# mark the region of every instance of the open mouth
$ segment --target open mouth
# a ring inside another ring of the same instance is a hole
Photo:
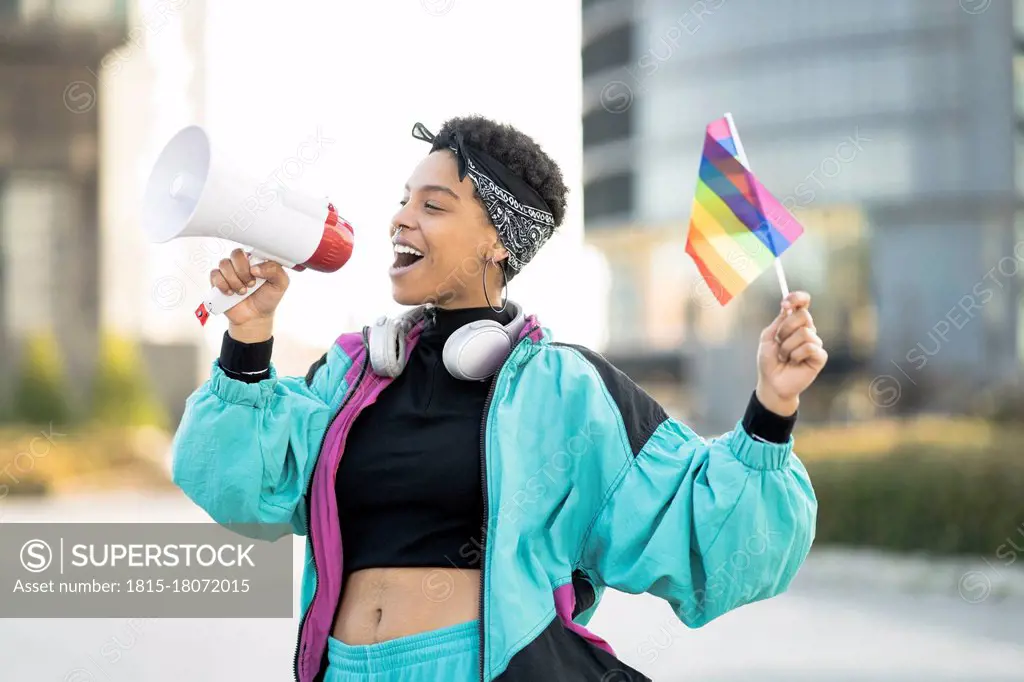
[[[423,258],[424,254],[418,250],[410,246],[403,244],[395,244],[394,249],[395,259],[391,269],[392,273],[403,272],[418,263]]]

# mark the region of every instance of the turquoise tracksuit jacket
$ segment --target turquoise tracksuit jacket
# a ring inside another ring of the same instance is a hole
[[[629,593],[650,593],[667,601],[684,624],[697,628],[738,606],[777,595],[788,587],[813,542],[817,502],[804,466],[792,452],[792,444],[767,443],[749,436],[740,424],[720,438],[705,440],[665,412],[653,399],[600,356],[584,348],[556,344],[531,315],[520,338],[491,385],[481,424],[482,491],[485,515],[481,544],[467,543],[461,553],[481,559],[480,654],[482,681],[594,680],[647,680],[643,675],[616,659],[610,646],[585,628],[607,587]],[[297,682],[311,682],[323,674],[326,646],[340,594],[343,556],[334,479],[353,419],[391,383],[369,366],[365,331],[341,336],[305,377],[278,377],[272,366],[270,378],[252,385],[229,378],[215,361],[210,379],[190,397],[173,445],[173,480],[189,497],[221,524],[287,524],[307,541],[294,672]],[[407,352],[411,352],[421,327],[409,331]]]

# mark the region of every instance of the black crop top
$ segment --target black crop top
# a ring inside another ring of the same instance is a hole
[[[490,382],[457,380],[448,373],[442,360],[443,343],[461,326],[480,319],[493,319],[507,325],[510,312],[497,314],[488,308],[451,310],[435,309],[435,320],[427,322],[403,372],[353,423],[337,473],[336,486],[344,552],[344,575],[363,568],[400,566],[478,568],[483,508],[480,440],[484,406]]]
[[[356,570],[375,567],[436,567],[479,568],[482,518],[481,435],[483,409],[490,383],[458,380],[449,375],[442,361],[442,349],[449,335],[464,324],[481,319],[509,320],[509,313],[496,314],[488,308],[437,310],[434,321],[425,327],[405,369],[353,423],[338,470],[336,488],[344,553],[344,578]],[[227,376],[251,383],[267,378],[273,339],[259,344],[245,344],[234,340],[225,332],[220,361]],[[797,417],[782,417],[767,410],[752,395],[742,426],[752,436],[771,442],[787,442]]]

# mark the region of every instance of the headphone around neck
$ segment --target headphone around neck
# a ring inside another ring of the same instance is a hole
[[[493,320],[480,320],[464,325],[451,334],[445,343],[442,354],[443,362],[449,374],[458,379],[469,381],[483,381],[489,378],[502,366],[526,323],[522,307],[513,301],[507,301],[513,312],[513,318],[509,324],[503,325]],[[406,364],[406,336],[411,328],[423,317],[426,306],[420,306],[399,317],[380,317],[369,330],[369,357],[374,372],[382,376],[395,377],[401,374]]]

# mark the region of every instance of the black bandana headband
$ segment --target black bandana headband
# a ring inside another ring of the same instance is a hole
[[[527,183],[494,158],[482,151],[465,144],[460,130],[455,132],[445,145],[454,152],[457,160],[460,180],[469,175],[481,197],[502,244],[509,253],[507,264],[516,274],[532,259],[540,248],[553,234],[555,227],[554,217],[543,198]],[[433,144],[436,138],[422,123],[415,123],[412,132],[413,137]]]

